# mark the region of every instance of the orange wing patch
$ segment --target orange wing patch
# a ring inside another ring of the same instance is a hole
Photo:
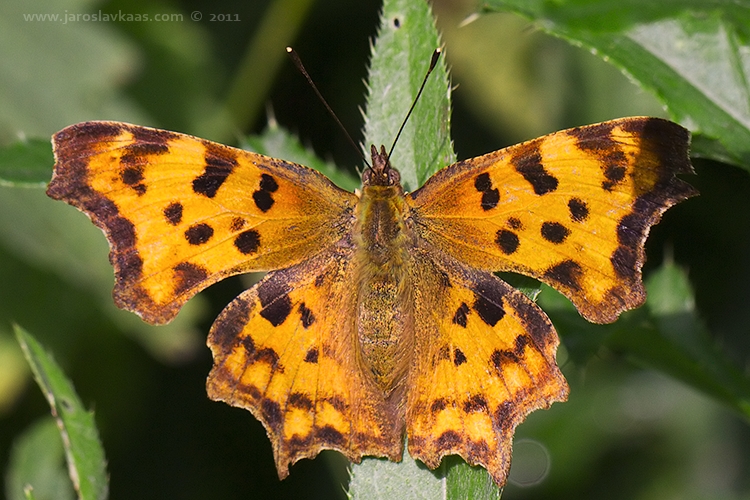
[[[644,261],[644,246],[649,230],[669,207],[697,193],[693,187],[674,176],[680,173],[693,173],[688,156],[689,132],[672,122],[654,118],[627,118],[559,132],[482,156],[459,162],[438,172],[421,188],[406,198],[413,208],[416,230],[420,236],[459,260],[479,269],[516,272],[537,278],[564,293],[588,320],[601,323],[613,322],[622,311],[638,307],[646,299],[640,272]]]
[[[187,135],[113,122],[89,122],[69,127],[56,134],[53,139],[56,162],[55,173],[47,191],[50,197],[66,201],[84,211],[106,234],[111,246],[111,260],[116,270],[115,301],[119,307],[133,311],[151,323],[168,323],[189,298],[216,281],[234,274],[286,267],[320,251],[342,237],[351,223],[356,196],[336,187],[325,177],[306,167],[221,145]]]
[[[418,268],[424,283],[417,281],[417,289],[430,291],[417,294],[417,309],[434,312],[417,318],[417,354],[407,402],[407,428],[409,453],[432,468],[438,467],[443,456],[457,453],[471,464],[485,467],[499,486],[505,483],[510,465],[512,437],[516,426],[532,411],[567,399],[568,387],[555,361],[558,338],[546,315],[527,297],[490,273],[467,268],[449,257],[433,251],[422,253]],[[439,291],[434,288],[435,282],[441,284]]]

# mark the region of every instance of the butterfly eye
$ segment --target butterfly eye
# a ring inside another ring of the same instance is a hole
[[[395,185],[400,183],[400,173],[389,165],[390,168],[387,169],[387,173],[388,185]]]

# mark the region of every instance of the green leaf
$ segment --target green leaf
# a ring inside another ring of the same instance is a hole
[[[348,493],[351,500],[391,500],[395,499],[416,500],[427,500],[445,498],[444,491],[445,487],[444,480],[405,453],[402,462],[396,463],[384,459],[368,458],[363,460],[361,464],[352,466],[352,476],[349,487]]]
[[[750,7],[747,3],[726,0],[653,2],[649,0],[564,0],[556,2],[541,0],[488,0],[485,5],[488,10],[512,10],[530,18],[543,29],[572,43],[586,47],[617,66],[661,100],[675,119],[704,137],[694,144],[694,154],[724,161],[730,161],[750,171],[750,67],[749,46]]]
[[[55,419],[61,435],[70,477],[80,500],[102,500],[108,497],[108,480],[106,470],[106,460],[94,421],[93,413],[84,408],[73,387],[58,365],[34,338],[17,325],[15,331],[17,339],[30,365],[35,378],[50,405],[52,415]]]
[[[367,112],[365,118],[365,145],[390,146],[416,96],[430,63],[433,51],[441,45],[429,4],[420,0],[385,0],[378,35],[373,46],[368,81]],[[352,498],[414,499],[429,498],[499,498],[499,491],[483,468],[470,468],[459,459],[446,458],[438,471],[432,472],[410,458],[406,449],[403,462],[395,464],[380,459],[366,458],[361,464],[352,466],[352,479],[349,492]],[[450,88],[444,59],[440,58],[393,152],[392,163],[399,170],[405,190],[415,189],[440,168],[456,161],[450,138]]]
[[[12,187],[30,187],[41,188],[45,187],[50,178],[53,159],[51,144],[49,140],[35,139],[29,139],[16,142],[4,147],[0,148],[0,185]]]
[[[6,476],[6,497],[10,500],[22,500],[29,497],[27,491],[33,491],[33,497],[39,500],[73,500],[76,496],[64,466],[64,451],[55,419],[48,416],[34,423],[15,439],[10,455],[8,468]]]
[[[441,44],[429,6],[421,0],[385,0],[377,39],[373,45],[368,80],[368,92],[364,133],[366,158],[370,156],[369,145],[390,147],[415,97],[428,69],[432,54]],[[440,58],[393,152],[392,165],[401,172],[402,183],[407,191],[417,189],[432,173],[456,160],[450,139],[450,89],[444,58]]]
[[[498,488],[484,468],[471,466],[456,456],[449,456],[444,459],[443,467],[447,470],[445,496],[446,499],[462,499],[466,498],[492,500],[500,500],[503,489]]]

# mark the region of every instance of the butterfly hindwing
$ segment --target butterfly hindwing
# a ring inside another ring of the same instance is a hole
[[[561,291],[575,304],[583,316],[594,322],[612,322],[624,311],[641,305],[646,298],[640,274],[644,259],[644,244],[651,226],[657,223],[665,209],[697,193],[691,186],[677,178],[676,174],[693,172],[687,155],[689,133],[677,124],[656,118],[626,118],[555,133],[521,144],[451,165],[434,176],[421,188],[408,197],[418,235],[439,248],[473,267],[493,271],[512,271],[532,276]]]
[[[417,258],[419,274],[415,281],[416,289],[431,291],[417,294],[416,307],[421,311],[431,311],[430,315],[419,315],[416,319],[416,356],[407,399],[407,428],[409,453],[434,469],[444,455],[459,454],[470,464],[484,466],[499,484],[504,484],[510,463],[512,438],[516,426],[532,411],[567,399],[568,387],[555,361],[558,338],[546,315],[527,297],[490,273],[471,269],[438,252],[428,252]]]
[[[250,410],[264,425],[272,442],[279,477],[287,477],[289,465],[302,458],[311,458],[323,449],[336,449],[357,463],[363,455],[385,456],[398,461],[402,452],[403,418],[387,406],[383,396],[361,370],[356,352],[354,303],[356,296],[351,293],[353,267],[350,251],[325,252],[302,264],[270,273],[255,286],[241,295],[224,310],[213,326],[208,341],[214,356],[214,366],[207,383],[210,398]]]
[[[183,303],[206,286],[232,274],[285,267],[317,253],[342,237],[351,218],[351,208],[356,202],[354,195],[336,187],[326,178],[308,168],[182,134],[115,122],[84,122],[59,131],[53,138],[56,161],[54,175],[48,190],[49,197],[66,201],[84,211],[106,234],[111,246],[111,258],[116,274],[115,299],[118,306],[136,312],[151,323],[163,323],[172,319]]]

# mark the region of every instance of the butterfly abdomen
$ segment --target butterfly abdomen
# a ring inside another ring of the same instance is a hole
[[[406,223],[406,207],[403,191],[400,185],[388,186],[365,186],[357,210],[357,224],[355,231],[358,293],[357,330],[363,368],[370,372],[374,381],[387,397],[399,398],[403,392],[397,390],[405,380],[413,350],[414,341],[412,288],[408,276],[409,249],[413,241],[414,235]]]

